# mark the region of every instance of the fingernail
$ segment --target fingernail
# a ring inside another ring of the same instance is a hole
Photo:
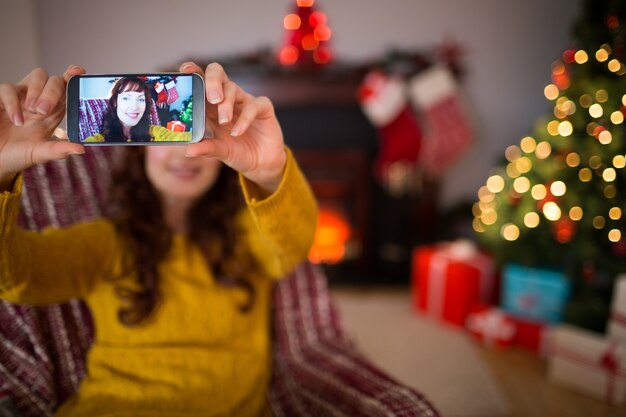
[[[238,126],[234,126],[230,133],[231,136],[239,136],[237,135],[241,134],[241,127],[237,125]]]
[[[26,106],[25,104],[26,109],[32,112],[35,112],[35,107],[34,109],[35,101],[34,99],[29,99],[31,100],[27,101]]]
[[[85,152],[85,150],[81,150],[83,151],[70,151],[70,154],[75,155],[84,154]]]
[[[228,115],[226,114],[220,114],[218,121],[220,125],[226,124],[229,120]]]
[[[211,91],[210,93],[209,91],[209,96],[208,98],[210,103],[213,104],[217,104],[222,100],[217,92],[217,91]]]
[[[44,115],[45,115],[49,112],[50,106],[46,101],[40,101],[37,106],[36,111],[41,114]]]
[[[192,68],[192,65],[190,63],[186,63],[182,66],[182,70],[184,70]]]
[[[19,127],[23,125],[23,120],[20,114],[14,114],[12,119],[14,124],[14,125]]]

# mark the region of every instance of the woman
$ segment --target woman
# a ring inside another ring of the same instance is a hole
[[[143,80],[137,77],[124,77],[117,81],[112,90],[99,132],[85,139],[84,142],[117,142],[180,141],[191,141],[192,137],[191,132],[173,132],[161,126],[155,125],[150,125],[150,116],[152,112],[152,102],[149,88]]]
[[[270,374],[269,298],[272,280],[283,276],[307,255],[315,229],[316,203],[289,150],[284,147],[282,133],[269,99],[251,96],[230,80],[218,64],[210,64],[204,72],[192,62],[181,66],[181,72],[204,74],[207,100],[206,123],[216,137],[184,146],[152,146],[130,149],[114,179],[114,196],[121,207],[114,217],[37,233],[19,229],[16,224],[22,181],[21,171],[32,165],[84,152],[83,145],[48,138],[63,116],[65,81],[85,70],[71,66],[62,77],[50,77],[42,70],[35,70],[17,85],[0,86],[0,297],[16,303],[46,304],[82,297],[92,311],[97,336],[87,358],[87,374],[77,393],[58,409],[58,416],[190,416],[254,416],[271,414],[265,396]],[[245,205],[239,204],[241,193],[231,188],[240,184]]]

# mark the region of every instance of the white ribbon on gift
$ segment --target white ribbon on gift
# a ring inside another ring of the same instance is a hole
[[[479,270],[480,300],[486,302],[490,302],[493,294],[494,276],[493,272],[494,265],[489,257],[481,253],[472,241],[465,239],[459,239],[455,241],[443,243],[437,246],[431,257],[427,281],[428,279],[427,315],[440,318],[443,314],[445,294],[446,272],[448,265],[452,262],[461,262]]]
[[[483,340],[486,345],[491,346],[497,341],[510,342],[515,335],[516,327],[506,315],[504,312],[496,308],[491,308],[474,314],[469,316],[466,325],[469,330],[482,336]]]

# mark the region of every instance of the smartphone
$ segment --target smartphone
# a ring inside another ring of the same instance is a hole
[[[202,139],[205,132],[205,91],[203,78],[197,74],[167,73],[151,73],[147,74],[93,74],[74,76],[67,83],[67,133],[70,141],[88,145],[153,145],[194,143]]]

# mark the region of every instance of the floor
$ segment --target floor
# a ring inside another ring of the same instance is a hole
[[[462,329],[449,329],[419,317],[411,308],[409,291],[405,288],[360,288],[341,286],[330,288],[346,326],[351,331],[362,351],[382,365],[383,369],[401,381],[418,384],[422,391],[434,390],[432,396],[438,397],[440,410],[444,416],[481,417],[575,417],[579,416],[610,417],[626,416],[626,406],[616,407],[595,399],[551,385],[546,381],[546,362],[531,351],[520,348],[494,349],[485,347],[468,338]],[[404,369],[413,367],[423,374],[427,368],[431,375],[426,379],[415,379],[410,371]],[[469,371],[465,368],[474,362],[479,362],[484,372]],[[476,396],[490,397],[481,403],[476,400]],[[453,361],[458,355],[470,359],[462,361]],[[494,385],[489,389],[482,389],[478,385]],[[382,342],[380,338],[395,341],[391,344]],[[435,346],[424,347],[426,339]],[[444,362],[455,362],[446,369]],[[467,409],[466,404],[474,407],[471,411]],[[428,385],[438,384],[439,388]]]
[[[619,407],[610,405],[603,402],[568,390],[562,389],[548,383],[545,378],[546,370],[546,362],[528,351],[520,349],[495,350],[477,346],[478,351],[489,367],[510,402],[511,412],[505,417],[590,417],[626,417],[626,406]]]

